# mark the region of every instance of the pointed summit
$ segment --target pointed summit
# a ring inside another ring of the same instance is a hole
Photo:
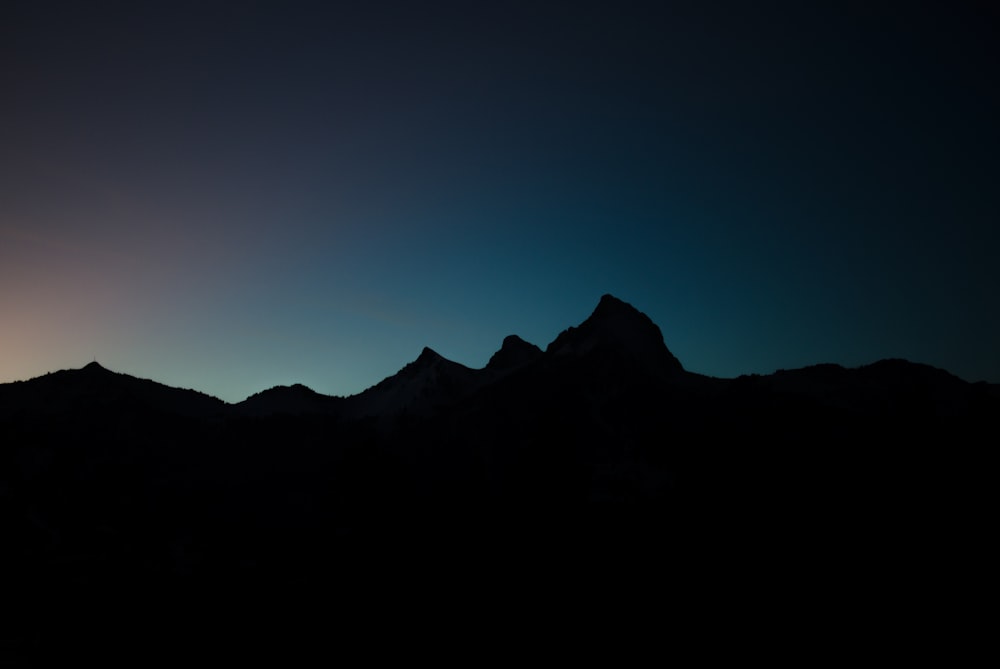
[[[604,294],[600,299],[598,305],[592,315],[597,315],[602,313],[617,312],[621,313],[628,312],[641,313],[631,305],[610,294]]]
[[[82,370],[90,373],[103,372],[109,371],[101,365],[95,360],[83,367]]]
[[[651,368],[666,372],[683,371],[681,364],[665,345],[661,330],[648,316],[629,304],[609,294],[604,294],[592,314],[579,327],[566,329],[547,347],[546,353],[559,356],[566,355],[586,355],[598,350],[611,351],[628,356]]]
[[[433,363],[444,359],[442,356],[432,349],[425,346],[422,350],[420,354],[412,364],[424,365]]]
[[[414,413],[427,413],[464,395],[475,385],[475,371],[442,356],[429,347],[424,347],[419,356],[395,374],[349,399],[349,412],[356,416],[394,415],[404,410]]]
[[[535,345],[525,341],[516,335],[508,335],[503,341],[501,349],[493,354],[486,366],[487,369],[500,370],[508,370],[529,362],[542,355],[541,349]]]

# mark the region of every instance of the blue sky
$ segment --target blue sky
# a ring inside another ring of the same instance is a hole
[[[967,379],[1000,382],[998,148],[995,17],[963,5],[898,12],[876,3],[539,3],[240,3],[14,3],[1,29],[4,96],[0,142],[0,382],[99,361],[111,369],[201,390],[234,402],[274,384],[301,382],[328,394],[353,394],[395,372],[427,346],[467,366],[481,367],[511,332],[544,347],[565,327],[580,323],[608,291],[648,313],[686,369],[722,377],[830,361],[852,366],[899,356],[945,368]]]

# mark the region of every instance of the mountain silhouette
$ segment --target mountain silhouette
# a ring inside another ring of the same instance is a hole
[[[287,414],[334,413],[339,409],[341,398],[323,395],[302,384],[294,384],[290,386],[276,386],[252,395],[243,401],[235,405],[237,412],[246,415],[263,416]]]
[[[534,345],[525,341],[516,335],[508,335],[503,341],[501,348],[491,356],[486,368],[495,371],[508,371],[533,361],[542,355],[541,349]]]
[[[426,346],[417,358],[395,374],[348,400],[348,411],[354,416],[393,416],[403,411],[426,414],[467,394],[477,385],[479,378],[477,371],[447,359]]]
[[[649,371],[662,374],[676,373],[683,370],[681,364],[665,345],[661,331],[647,316],[630,305],[606,293],[601,299],[595,311],[580,326],[563,331],[547,348],[546,352],[553,355],[586,355],[607,350],[647,367]]]
[[[68,412],[82,412],[113,408],[122,411],[141,411],[188,416],[209,416],[225,411],[226,405],[221,400],[197,391],[175,388],[160,383],[110,371],[95,361],[77,370],[62,370],[26,381],[0,385],[0,417],[8,417],[19,412],[35,414],[64,414]]]
[[[157,634],[137,615],[111,623],[97,615],[71,615],[51,602],[96,601],[144,592],[147,613],[170,592],[194,602],[211,590],[230,600],[308,593],[358,619],[372,602],[463,601],[463,612],[510,598],[525,602],[558,586],[565,601],[596,600],[611,593],[643,593],[644,601],[719,601],[736,593],[747,602],[799,597],[805,582],[818,602],[859,596],[889,564],[897,577],[877,583],[884,596],[907,600],[907,581],[943,568],[925,546],[942,541],[964,555],[973,553],[988,504],[977,500],[1000,410],[997,385],[964,382],[946,371],[903,360],[884,360],[853,369],[827,364],[721,380],[687,371],[667,347],[659,327],[633,306],[606,294],[589,317],[559,334],[544,350],[511,334],[481,370],[466,367],[427,348],[401,370],[352,397],[328,397],[301,385],[273,387],[232,406],[210,396],[107,370],[97,363],[0,386],[0,530],[8,547],[0,565],[13,585],[4,597],[29,613],[4,644],[28,653],[116,644],[131,634],[146,646],[178,643],[177,625],[197,614],[190,607]],[[232,605],[228,618],[206,617],[206,629],[271,638],[318,626],[298,599],[277,606],[288,618],[255,620]],[[416,629],[426,622],[418,611],[406,620]]]

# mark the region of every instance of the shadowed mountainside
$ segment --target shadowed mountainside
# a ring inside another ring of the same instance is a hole
[[[0,386],[0,522],[6,545],[4,573],[15,575],[23,613],[7,644],[32,657],[109,638],[103,622],[40,605],[72,596],[152,598],[220,592],[237,602],[248,587],[261,598],[306,589],[362,608],[374,598],[476,596],[480,603],[538,586],[565,588],[565,594],[643,592],[752,592],[766,582],[769,598],[794,597],[805,580],[818,598],[848,598],[877,570],[895,564],[880,586],[906,600],[905,580],[927,565],[909,552],[930,535],[962,547],[978,515],[968,486],[955,484],[964,463],[977,462],[995,438],[999,402],[996,386],[964,382],[942,370],[895,359],[852,369],[823,365],[726,380],[688,373],[666,347],[660,329],[642,313],[612,296],[604,296],[592,315],[542,349],[511,335],[483,369],[469,369],[427,349],[396,374],[350,398],[325,397],[301,385],[271,388],[232,406],[211,397],[108,371],[97,364]],[[135,621],[119,622],[134,634],[159,636]],[[268,619],[268,634],[292,624]],[[229,624],[260,626],[237,615]],[[207,623],[188,621],[184,634]]]

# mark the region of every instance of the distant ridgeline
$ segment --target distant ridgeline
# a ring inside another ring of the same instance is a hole
[[[77,616],[55,605],[72,596],[108,598],[134,592],[204,594],[321,592],[338,606],[411,596],[445,598],[476,592],[476,603],[544,587],[663,596],[698,590],[705,598],[738,591],[778,599],[810,588],[820,599],[860,593],[891,563],[892,573],[878,581],[889,599],[910,597],[904,584],[937,553],[916,547],[944,539],[958,552],[970,550],[985,507],[972,499],[996,434],[1000,393],[994,384],[969,384],[944,371],[901,360],[886,360],[852,370],[829,364],[724,380],[687,372],[665,345],[661,331],[645,314],[606,294],[587,320],[562,332],[543,350],[511,334],[483,369],[469,369],[426,348],[400,371],[351,398],[323,396],[301,385],[271,388],[232,406],[207,395],[107,371],[96,363],[0,387],[0,496],[10,603],[19,597],[27,612],[3,641],[21,654],[112,642],[116,628],[99,615]],[[239,624],[266,636],[290,622],[255,623],[232,612],[220,625]],[[122,624],[137,633],[141,617]]]

